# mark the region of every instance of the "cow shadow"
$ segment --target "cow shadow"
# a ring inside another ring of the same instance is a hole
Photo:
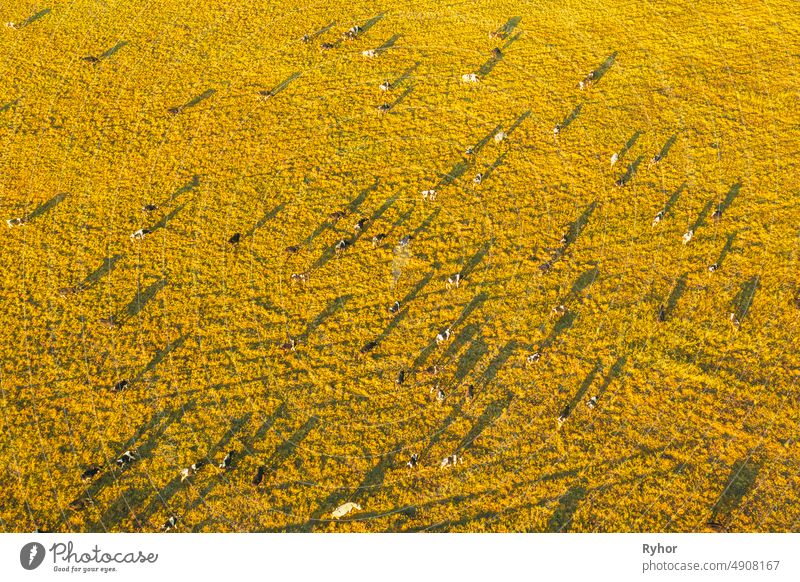
[[[684,293],[686,288],[688,274],[684,272],[677,280],[671,291],[664,308],[665,316],[671,316],[678,302]]]
[[[109,274],[114,269],[116,265],[124,256],[123,254],[117,254],[110,257],[106,257],[97,269],[85,277],[80,286],[85,289],[93,286],[98,283],[101,279]]]
[[[573,517],[580,503],[585,497],[587,493],[586,489],[582,486],[577,485],[572,487],[562,496],[558,500],[558,506],[547,522],[546,531],[551,532],[565,532],[569,531]]]
[[[627,169],[625,174],[618,180],[617,184],[620,186],[625,186],[635,175],[644,157],[640,155],[629,165]]]
[[[733,304],[734,312],[740,323],[743,322],[749,311],[759,284],[759,276],[757,275],[743,283],[739,291],[733,300]]]
[[[127,305],[123,311],[124,318],[128,319],[134,317],[139,314],[150,301],[167,285],[168,281],[166,277],[164,277],[153,283],[143,290],[139,290],[133,300]]]
[[[101,54],[98,58],[100,61],[109,59],[113,56],[120,50],[130,43],[127,41],[121,41],[116,44]]]
[[[731,515],[741,504],[744,498],[753,488],[762,465],[760,462],[754,462],[749,458],[736,461],[727,480],[727,484],[717,500],[712,507],[711,521],[717,522],[730,520]]]
[[[629,139],[625,144],[618,154],[618,158],[621,160],[627,153],[635,144],[641,135],[642,132],[637,130]]]
[[[253,226],[250,230],[245,233],[245,237],[252,237],[255,232],[266,224],[270,220],[273,218],[285,208],[285,203],[280,203],[275,207],[271,210],[267,211]]]
[[[29,222],[47,213],[63,201],[67,195],[66,193],[59,193],[52,197],[52,198],[41,204],[24,218],[24,222]]]

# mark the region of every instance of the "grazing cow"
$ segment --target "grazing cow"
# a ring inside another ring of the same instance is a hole
[[[303,273],[293,273],[290,278],[292,282],[307,283],[310,279],[310,272],[305,272]]]
[[[435,201],[437,195],[437,191],[434,189],[430,189],[428,190],[423,190],[421,194],[424,201],[425,200]]]
[[[229,451],[225,456],[222,461],[218,466],[221,469],[226,470],[230,468],[232,463],[235,451]]]
[[[257,487],[259,486],[263,479],[266,470],[263,465],[259,466],[252,480],[252,484]]]
[[[362,508],[359,504],[352,502],[348,502],[341,505],[334,510],[331,514],[332,518],[337,519],[341,518],[348,514],[354,510],[361,510]]]
[[[330,50],[334,48],[334,44],[327,42],[322,42],[320,46],[321,50],[325,51]]]
[[[434,376],[438,374],[441,368],[437,365],[432,365],[427,368],[422,372],[427,375],[432,375]]]
[[[20,25],[14,22],[6,22],[5,25],[6,27],[17,30],[16,29],[20,28]]]
[[[570,408],[568,404],[561,412],[558,418],[558,422],[559,426],[563,425],[563,424],[567,419],[570,413]]]
[[[436,335],[436,341],[437,345],[439,345],[444,342],[448,340],[451,336],[451,331],[448,327],[447,329]]]
[[[553,265],[552,261],[545,261],[545,262],[541,264],[538,268],[540,272],[541,276],[547,273],[552,269]]]
[[[493,31],[489,33],[489,38],[493,40],[500,40],[504,39],[504,34],[500,31]]]
[[[229,238],[228,243],[234,245],[239,243],[241,239],[241,234],[237,232],[238,233],[235,233]]]
[[[557,306],[552,309],[552,314],[557,315],[562,315],[566,313],[567,309],[565,305],[562,304]]]
[[[162,527],[162,532],[166,532],[171,530],[171,529],[175,528],[178,522],[178,517],[173,515],[168,518]]]
[[[283,250],[288,254],[295,254],[300,251],[300,246],[296,245],[292,245],[287,247]]]
[[[126,450],[115,462],[120,468],[124,468],[126,465],[131,463],[136,460],[136,455],[129,450]]]
[[[611,157],[610,164],[612,168],[618,161],[619,159],[619,157],[618,153],[614,153]]]
[[[617,180],[614,183],[616,187],[620,188],[625,186],[626,182],[624,179],[625,178],[621,178]]]
[[[718,270],[720,266],[719,265],[718,263],[713,263],[715,264],[709,265],[708,269],[709,273],[712,273]]]
[[[651,227],[654,227],[658,225],[661,221],[663,219],[664,213],[663,211],[659,211],[655,216],[651,224]]]
[[[472,83],[470,84],[478,83],[480,79],[479,78],[477,74],[473,73],[469,73],[467,74],[463,74],[461,78],[462,82],[467,83]]]
[[[729,316],[729,319],[733,326],[737,329],[739,329],[741,324],[738,318],[735,313],[731,312]]]
[[[587,404],[587,405],[590,409],[594,409],[597,405],[598,397],[595,395],[588,399]]]
[[[63,287],[58,289],[59,296],[64,297],[75,295],[79,294],[83,289],[81,285],[73,287]]]
[[[296,350],[297,344],[296,340],[292,338],[291,338],[286,342],[285,342],[280,346],[283,351],[288,352],[292,352]]]
[[[593,83],[595,79],[596,73],[595,71],[591,71],[583,80],[579,82],[579,87],[581,90],[588,89]]]
[[[17,218],[12,218],[7,220],[7,226],[10,228],[23,225],[26,222],[24,218],[19,217]]]
[[[93,466],[85,470],[81,475],[81,481],[88,481],[100,473],[101,469],[97,466]]]
[[[85,498],[77,498],[69,503],[69,508],[75,511],[83,510],[86,506],[89,499]]]
[[[158,206],[154,204],[146,204],[142,206],[142,211],[147,213],[152,212],[158,209]]]
[[[651,164],[657,164],[662,158],[661,154],[657,154],[653,156],[653,157],[650,161]]]
[[[152,232],[148,229],[144,228],[145,229],[140,229],[136,231],[130,235],[131,240],[142,240],[146,236]]]
[[[436,391],[436,399],[440,404],[444,401],[446,397],[446,393],[441,388],[437,386],[435,389]]]
[[[714,212],[712,215],[712,220],[716,221],[720,220],[722,216],[722,212],[723,212],[721,207],[718,207]]]
[[[408,246],[408,245],[413,238],[413,236],[411,235],[405,235],[400,239],[399,244],[401,246]]]
[[[392,84],[388,81],[383,81],[385,82],[381,83],[379,87],[381,91],[386,92],[390,91],[392,88]]]
[[[339,220],[343,218],[347,215],[346,211],[335,211],[328,214],[328,217],[334,224]]]
[[[414,453],[410,457],[409,461],[406,463],[407,467],[411,469],[415,468],[418,464],[418,454]]]
[[[500,143],[506,138],[508,134],[501,130],[494,135],[494,139],[495,143]]]
[[[558,136],[562,128],[562,124],[561,123],[557,123],[554,127],[553,130],[553,134],[554,136]]]
[[[381,244],[386,237],[387,235],[384,233],[379,233],[375,235],[374,235],[372,239],[373,248],[374,248]]]
[[[541,355],[538,351],[531,354],[526,357],[526,363],[528,364],[532,364],[540,360]]]
[[[470,156],[474,155],[474,148],[470,146],[466,148],[465,153],[466,156]]]
[[[405,377],[405,370],[401,369],[398,374],[395,382],[397,385],[401,385],[404,383]]]
[[[194,471],[190,468],[183,468],[180,472],[180,476],[181,482],[184,482],[194,475]]]
[[[367,223],[369,222],[369,218],[360,218],[354,226],[354,228],[355,232],[359,232],[363,230]]]
[[[335,247],[335,251],[338,253],[342,252],[347,249],[350,244],[349,242],[344,239],[340,239],[336,244]]]
[[[388,112],[391,108],[389,104],[385,102],[377,106],[377,111],[380,113],[384,113]]]
[[[399,311],[401,306],[399,301],[395,301],[388,309],[390,313],[394,314],[398,312]]]
[[[474,397],[474,385],[470,383],[467,387],[466,394],[467,401],[471,401]]]
[[[449,276],[446,282],[446,287],[448,290],[452,288],[459,288],[461,281],[461,277],[460,273],[456,273],[456,274]]]
[[[456,454],[448,456],[443,459],[440,464],[440,470],[450,466],[454,466],[458,463],[463,463],[463,459]]]
[[[666,309],[664,305],[663,304],[659,306],[658,319],[661,323],[662,322],[666,321]]]
[[[192,471],[196,472],[201,468],[207,464],[206,461],[201,460],[194,463],[189,467],[193,470]]]
[[[368,58],[374,58],[378,56],[378,52],[374,49],[367,49],[369,50],[365,50],[361,53],[363,57]]]
[[[174,116],[177,115],[182,112],[183,108],[183,106],[177,106],[179,107],[174,107],[170,108],[167,110],[169,114]]]
[[[128,379],[123,379],[119,381],[112,387],[111,391],[115,393],[121,392],[122,391],[129,387],[130,383]]]
[[[377,347],[377,342],[375,341],[368,341],[360,350],[360,354],[365,354]]]
[[[492,49],[492,56],[494,59],[498,59],[502,58],[503,54],[501,50],[500,49],[496,47]]]
[[[483,174],[482,173],[478,173],[473,179],[473,184],[478,185],[480,185],[481,184],[483,179]]]
[[[304,34],[301,38],[301,42],[305,43],[309,43],[310,41],[311,40],[309,35],[308,34]]]
[[[353,40],[357,38],[361,34],[362,30],[360,26],[356,25],[351,28],[342,35],[345,40]]]
[[[682,240],[684,245],[688,244],[693,237],[694,233],[692,229],[690,229],[683,235]]]
[[[266,101],[273,97],[275,93],[271,90],[263,90],[258,92],[258,99],[262,101]]]

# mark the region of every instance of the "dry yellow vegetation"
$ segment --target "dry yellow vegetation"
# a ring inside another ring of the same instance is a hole
[[[794,1],[520,2],[344,2],[52,1],[11,0],[0,8],[0,134],[0,207],[5,220],[2,244],[0,526],[3,531],[156,531],[173,515],[179,531],[796,531],[800,528],[799,424],[800,154],[800,18]],[[210,463],[182,482],[180,471],[200,459]],[[348,501],[360,506],[336,521],[330,513]],[[462,461],[442,471],[440,461],[453,453]],[[114,462],[128,450],[137,458],[121,467]],[[229,469],[217,467],[228,451],[235,452]],[[452,336],[438,346],[435,337],[447,328]],[[447,278],[458,273],[463,282],[448,289]]]

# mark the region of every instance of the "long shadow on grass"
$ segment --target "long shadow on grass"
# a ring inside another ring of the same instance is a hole
[[[47,201],[38,206],[38,207],[25,217],[25,222],[29,222],[45,214],[54,208],[66,198],[67,194],[65,193],[59,193]]]
[[[687,183],[683,182],[673,193],[670,198],[665,205],[663,209],[663,213],[665,217],[671,210],[677,202],[681,194],[687,187]]]
[[[676,281],[667,300],[664,311],[664,316],[667,317],[672,315],[678,302],[684,293],[686,288],[688,274],[684,272]]]
[[[755,294],[757,290],[759,282],[759,276],[756,275],[741,285],[740,291],[739,291],[733,300],[733,309],[739,322],[742,323],[747,315],[754,299]]]
[[[486,407],[471,429],[464,437],[454,451],[458,453],[471,446],[476,439],[482,434],[484,430],[498,420],[509,407],[514,397],[513,392],[507,391],[507,392],[486,406]]]
[[[744,498],[753,487],[761,467],[761,463],[757,463],[748,458],[736,461],[727,480],[727,484],[712,508],[711,521],[727,521],[731,515],[741,504]]]
[[[117,254],[110,257],[106,257],[98,268],[87,276],[80,285],[83,288],[88,288],[98,283],[101,279],[109,274],[114,269],[116,265],[125,255]]]
[[[144,308],[168,283],[168,279],[164,277],[153,283],[143,290],[138,290],[134,298],[123,311],[124,318],[131,318],[139,314]]]
[[[270,220],[274,217],[285,208],[285,203],[280,203],[270,211],[266,212],[264,216],[257,221],[254,225],[245,235],[245,237],[252,237],[255,232],[266,224]]]
[[[583,486],[577,485],[570,488],[564,495],[559,498],[559,505],[548,521],[546,531],[551,532],[566,532],[570,529],[573,517],[580,503],[586,495],[586,490]]]
[[[120,41],[112,47],[107,50],[101,54],[97,59],[101,61],[109,59],[113,56],[120,50],[130,43],[127,41]]]

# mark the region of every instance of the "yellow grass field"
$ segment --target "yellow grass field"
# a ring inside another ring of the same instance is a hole
[[[800,531],[800,163],[800,15],[793,0],[542,1],[230,2],[83,0],[11,0],[0,7],[0,102],[0,200],[2,236],[0,527],[1,531],[158,531],[174,515],[174,531],[723,532]],[[361,506],[338,520],[330,512],[348,501]],[[183,481],[181,470],[200,460],[209,463]],[[217,467],[229,451],[235,452],[227,470]],[[456,466],[440,468],[443,458],[456,454]],[[116,465],[127,450],[136,460]]]

